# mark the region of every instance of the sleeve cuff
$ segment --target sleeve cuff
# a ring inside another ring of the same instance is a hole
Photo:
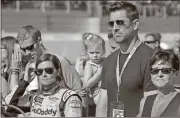
[[[20,86],[24,88],[26,88],[29,84],[30,83],[24,80],[23,80],[19,83],[19,87]]]

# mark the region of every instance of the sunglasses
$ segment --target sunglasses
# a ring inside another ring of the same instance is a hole
[[[156,43],[156,41],[144,41],[145,44],[151,44]]]
[[[171,68],[165,68],[159,69],[155,68],[151,68],[150,70],[152,75],[153,74],[154,75],[159,73],[160,69],[162,73],[165,74],[169,74],[173,71],[175,70]]]
[[[109,21],[108,24],[109,28],[113,28],[114,26],[115,21],[116,23],[119,27],[125,27],[126,26],[127,28],[127,25],[126,25],[124,20],[118,20],[114,21]]]
[[[21,48],[21,47],[19,48],[25,52],[27,51],[25,50],[32,51],[34,48],[35,41],[33,44],[25,48]]]
[[[47,74],[52,74],[54,71],[54,69],[50,67],[49,68],[41,69],[37,69],[36,71],[36,75],[40,76],[41,74],[42,76],[44,69]]]

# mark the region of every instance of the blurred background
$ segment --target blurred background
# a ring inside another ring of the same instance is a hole
[[[29,25],[33,25],[40,29],[42,33],[43,41],[47,49],[51,51],[59,54],[66,57],[74,64],[76,59],[80,54],[81,50],[81,46],[82,34],[85,32],[89,32],[96,33],[103,37],[107,42],[108,40],[107,34],[109,29],[108,26],[108,8],[110,3],[115,1],[108,1],[104,0],[100,1],[92,1],[80,0],[66,1],[60,0],[52,1],[27,1],[1,0],[1,8],[2,32],[2,36],[8,36],[8,35],[16,37],[18,31],[22,26]],[[142,41],[145,41],[144,36],[149,33],[160,33],[162,37],[161,41],[163,48],[170,49],[175,45],[173,38],[179,36],[180,28],[180,0],[174,1],[175,0],[170,1],[144,0],[140,0],[138,1],[129,1],[138,6],[140,14],[140,23],[139,36]],[[111,47],[106,42],[106,57],[111,51]]]

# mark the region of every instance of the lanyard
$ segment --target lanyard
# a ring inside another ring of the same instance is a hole
[[[121,72],[119,75],[119,63],[120,53],[117,58],[116,72],[116,76],[118,88],[117,99],[117,101],[119,101],[118,98],[118,96],[120,92],[120,86],[122,78],[122,75],[125,69],[125,68],[127,65],[129,61],[138,47],[142,42],[138,39],[136,42],[135,46],[134,46],[126,60],[121,70]]]

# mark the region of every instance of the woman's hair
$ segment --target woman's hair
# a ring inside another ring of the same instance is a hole
[[[161,61],[163,61],[161,62],[165,64],[169,63],[173,66],[171,67],[177,71],[178,69],[179,71],[179,59],[178,58],[173,52],[166,50],[158,49],[160,50],[156,50],[153,55],[150,61],[150,66],[151,68],[153,64],[154,65],[156,62]]]
[[[14,46],[16,42],[16,38],[12,36],[7,36],[2,38],[1,39],[1,46],[5,48],[3,49],[7,49],[8,55],[8,66],[7,64],[8,68],[8,72],[9,71],[12,59],[12,55],[14,50]]]
[[[46,61],[51,61],[53,64],[55,68],[58,72],[57,81],[61,82],[59,84],[61,88],[68,88],[68,87],[65,82],[64,79],[62,71],[61,64],[59,60],[55,55],[47,53],[48,54],[44,54],[37,58],[36,64],[35,65],[35,69],[37,69],[38,65],[43,62]]]
[[[94,47],[95,46],[102,47],[102,49],[104,52],[105,54],[105,42],[103,38],[96,34],[90,33],[84,33],[82,37],[83,37],[83,44],[85,52],[87,52],[88,48],[91,48],[93,46]]]

